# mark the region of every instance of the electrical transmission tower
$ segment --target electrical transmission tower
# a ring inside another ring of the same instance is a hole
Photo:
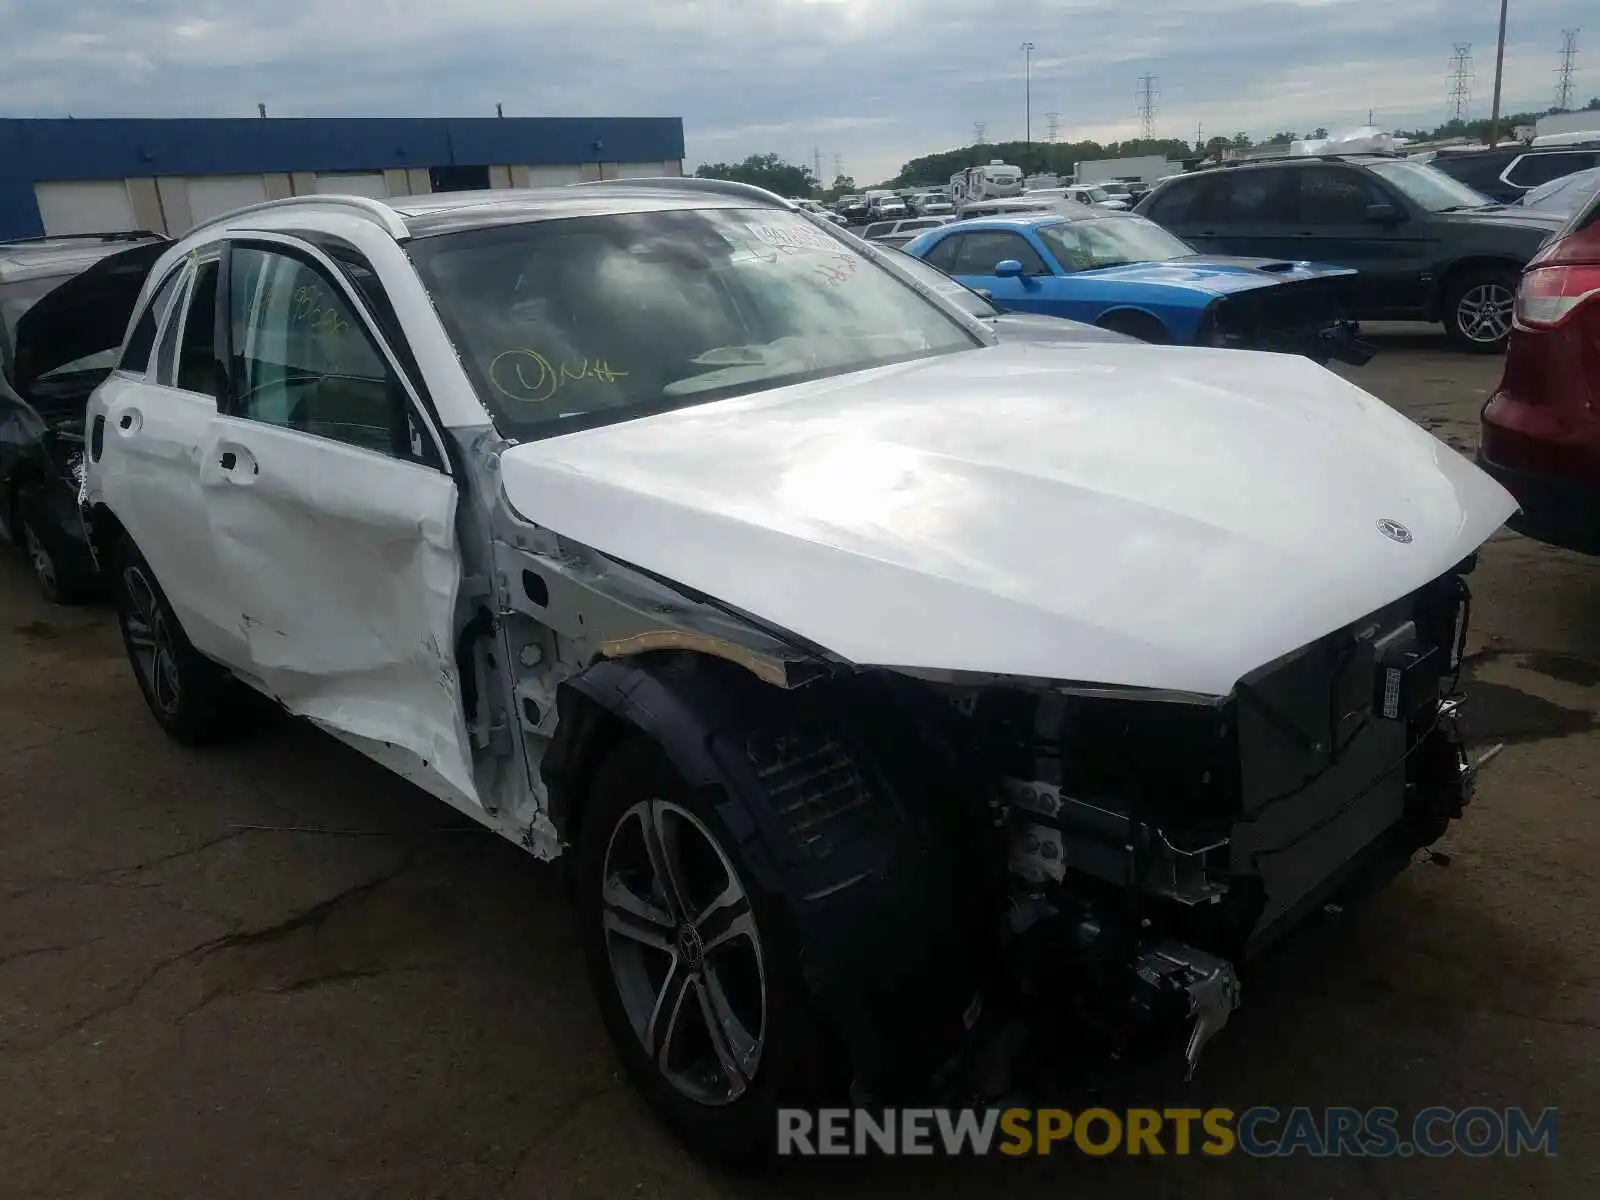
[[[1160,94],[1158,77],[1153,74],[1146,74],[1139,77],[1136,95],[1141,122],[1141,138],[1152,141],[1155,137],[1155,120],[1158,110],[1157,100]]]
[[[1573,80],[1576,64],[1578,36],[1580,29],[1563,30],[1562,38],[1563,42],[1560,56],[1560,64],[1557,71],[1558,77],[1555,106],[1559,111],[1571,111],[1573,88]]]
[[[984,144],[986,140],[986,136],[987,122],[975,122],[973,126],[975,144]]]
[[[841,154],[835,152],[833,159],[835,175],[835,179],[843,177],[843,162]]]
[[[822,184],[821,165],[822,159],[820,147],[814,146],[813,155],[813,178],[820,187]]]
[[[1453,56],[1451,61],[1450,84],[1448,95],[1448,111],[1451,121],[1465,122],[1470,105],[1471,89],[1475,76],[1472,71],[1472,43],[1459,43],[1453,45]]]
[[[1046,141],[1053,143],[1057,140],[1060,130],[1060,120],[1061,114],[1057,112],[1050,112],[1046,114],[1047,124]]]

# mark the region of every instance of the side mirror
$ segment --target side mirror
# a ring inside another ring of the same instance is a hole
[[[1007,259],[997,263],[993,269],[993,275],[1002,278],[1017,278],[1023,276],[1023,266],[1019,260]]]
[[[1391,225],[1400,223],[1403,219],[1402,211],[1390,203],[1382,202],[1367,205],[1364,212],[1364,220],[1369,223]]]

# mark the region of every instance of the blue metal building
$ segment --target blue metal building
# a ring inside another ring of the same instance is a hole
[[[260,119],[0,119],[0,240],[54,233],[79,233],[141,228],[176,234],[220,211],[264,199],[313,192],[350,191],[379,197],[478,187],[508,187],[614,177],[681,173],[685,142],[680,118],[264,118]]]

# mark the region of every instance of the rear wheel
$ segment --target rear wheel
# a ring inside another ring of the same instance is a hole
[[[1510,335],[1519,276],[1513,270],[1497,267],[1471,269],[1452,283],[1446,294],[1443,309],[1443,318],[1448,336],[1459,347],[1473,353],[1498,353],[1504,350]]]
[[[583,945],[602,1015],[627,1069],[657,1112],[697,1149],[724,1159],[754,1161],[774,1153],[778,1106],[813,1104],[841,1083],[839,1055],[826,1053],[799,972],[799,958],[776,897],[763,892],[741,849],[714,808],[682,782],[655,745],[639,737],[621,746],[597,773],[580,843],[576,878]]]
[[[25,487],[18,497],[15,508],[18,544],[22,547],[41,595],[52,604],[73,605],[85,603],[97,597],[98,581],[86,551],[75,544],[50,518],[38,492],[33,487]]]
[[[191,646],[150,568],[131,540],[125,537],[117,551],[113,597],[124,644],[137,681],[152,714],[166,733],[182,743],[199,744],[220,740],[238,731],[242,698],[238,684],[221,668]]]

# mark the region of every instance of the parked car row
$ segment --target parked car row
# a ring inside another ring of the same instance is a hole
[[[594,996],[623,1064],[659,1115],[700,1149],[736,1158],[768,1153],[778,1107],[994,1100],[1038,1070],[1101,1049],[1116,1060],[1159,1059],[1186,1071],[1239,1008],[1241,967],[1401,869],[1466,811],[1476,775],[1456,720],[1475,551],[1517,507],[1491,476],[1358,387],[1296,354],[1147,345],[1122,333],[993,303],[966,282],[1047,289],[1118,269],[1152,290],[1186,270],[1196,291],[1277,296],[1273,308],[1314,310],[1348,270],[1197,259],[1149,221],[1108,212],[941,225],[899,252],[753,187],[678,178],[395,199],[304,195],[206,222],[98,292],[104,320],[43,359],[23,332],[15,357],[31,390],[40,363],[97,342],[118,358],[87,402],[79,510],[93,559],[108,582],[134,682],[164,732],[191,745],[245,733],[256,695],[325,730],[539,858],[566,860]],[[1525,311],[1560,326],[1574,283],[1545,276]]]

